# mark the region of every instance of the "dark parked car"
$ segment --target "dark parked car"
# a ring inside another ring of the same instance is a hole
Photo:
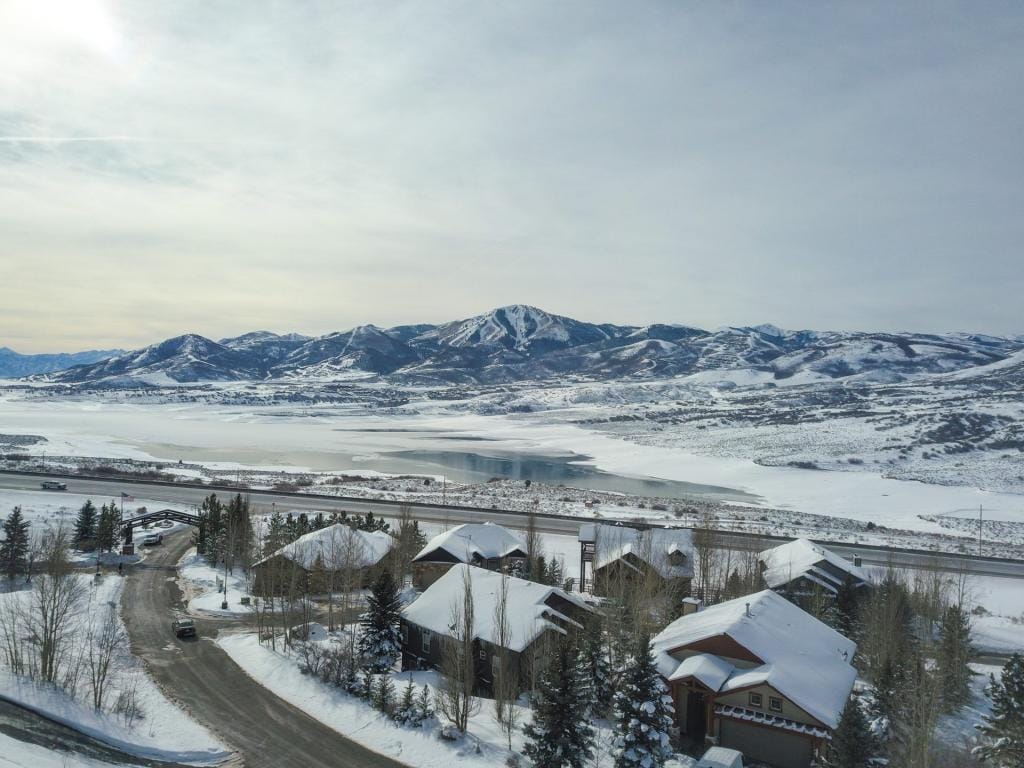
[[[195,625],[192,619],[177,619],[172,622],[172,630],[177,638],[193,638],[197,636]]]

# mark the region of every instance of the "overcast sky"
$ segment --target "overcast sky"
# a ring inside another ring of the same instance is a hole
[[[114,0],[0,0],[0,343],[27,352],[142,345],[189,330],[216,338],[255,329],[320,333],[366,323],[438,322],[522,302],[586,320],[632,323],[677,322],[707,327],[771,322],[789,328],[955,330],[1024,334],[1024,3],[931,3],[445,2],[118,2]]]

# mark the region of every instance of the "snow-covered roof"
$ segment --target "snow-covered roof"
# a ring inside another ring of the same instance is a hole
[[[457,564],[450,569],[401,612],[403,619],[439,634],[452,635],[452,607],[462,605],[464,576],[468,571],[474,609],[473,637],[489,642],[496,640],[495,607],[499,600],[503,578],[507,580],[508,589],[506,609],[509,625],[509,641],[505,647],[516,652],[522,652],[544,631],[553,630],[564,634],[565,630],[555,619],[565,624],[575,623],[573,619],[548,605],[546,601],[554,594],[586,611],[593,610],[582,600],[555,587],[543,585],[464,564]]]
[[[428,559],[427,556],[439,549],[446,551],[458,560],[465,563],[471,562],[475,556],[481,559],[503,558],[515,552],[525,552],[525,544],[505,528],[491,523],[466,523],[434,536],[427,544],[413,559],[414,562]]]
[[[312,570],[318,556],[322,558],[323,566],[329,570],[336,570],[342,567],[370,567],[377,564],[390,551],[394,544],[393,536],[380,531],[368,532],[355,529],[346,524],[337,523],[304,535],[275,552],[272,556],[282,556],[297,563],[306,570]]]
[[[836,726],[857,674],[850,663],[857,648],[854,643],[773,591],[764,591],[722,603],[676,619],[652,640],[659,671],[670,680],[687,676],[679,673],[684,664],[703,674],[701,681],[708,685],[714,671],[704,662],[689,662],[685,648],[697,642],[721,635],[727,636],[761,660],[762,664],[749,668],[735,668],[715,690],[723,692],[762,683],[770,685],[818,720],[832,728]]]
[[[718,746],[711,746],[703,755],[697,763],[695,768],[743,768],[742,753],[735,750]]]
[[[686,657],[666,678],[672,680],[693,677],[713,691],[718,691],[735,671],[735,667],[726,660],[712,654],[701,653]],[[673,667],[677,661],[667,654],[663,654],[666,659],[672,659]]]
[[[593,568],[597,570],[630,554],[651,565],[664,579],[689,578],[693,576],[693,554],[692,531],[680,528],[654,528],[641,531],[630,527],[601,524],[586,524],[580,527],[579,540],[597,544]],[[672,556],[677,554],[683,555],[682,562]]]
[[[868,581],[867,575],[863,570],[844,558],[803,537],[760,553],[759,558],[765,567],[762,575],[767,586],[773,589],[788,583],[797,578],[803,576],[832,592],[836,591],[844,580],[822,566],[826,564],[843,574],[847,574],[856,582],[864,583]]]

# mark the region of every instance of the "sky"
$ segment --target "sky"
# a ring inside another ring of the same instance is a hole
[[[359,325],[448,321],[516,302],[595,322],[675,322],[708,328],[769,322],[788,328],[949,331],[1024,334],[1024,5],[1017,2],[699,3],[518,0],[514,2],[251,2],[72,0],[0,0],[0,343],[26,353],[140,346],[188,331],[218,338],[257,329],[318,334]]]

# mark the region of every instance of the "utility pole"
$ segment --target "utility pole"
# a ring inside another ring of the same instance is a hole
[[[982,505],[979,505],[978,533],[978,555],[981,556],[982,554],[982,538],[983,516],[983,509]]]
[[[444,474],[442,477],[442,482],[443,496],[442,505],[446,507],[446,477]]]

